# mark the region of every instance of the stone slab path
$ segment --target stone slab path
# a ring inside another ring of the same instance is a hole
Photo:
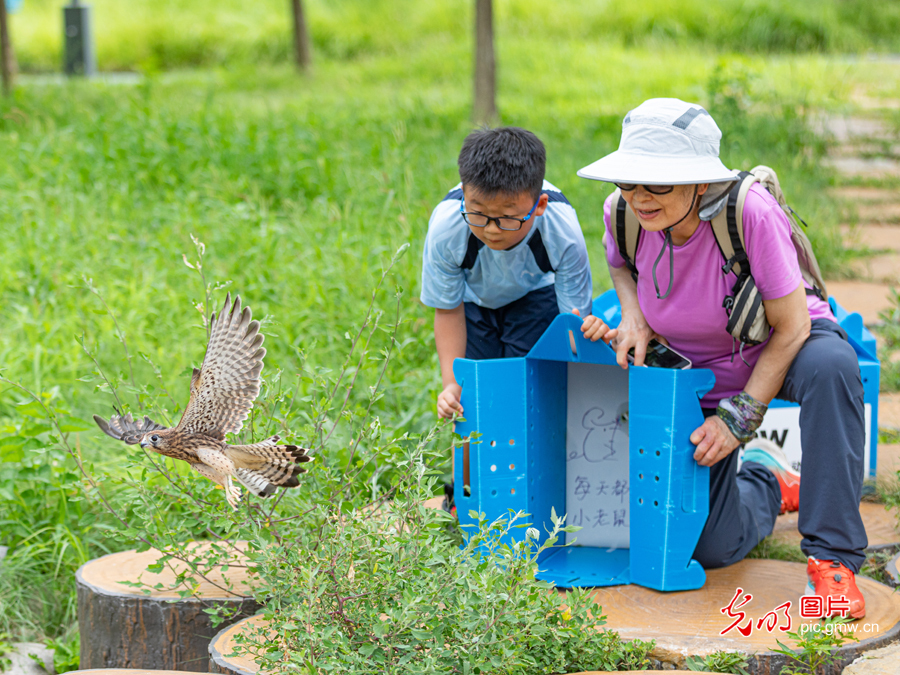
[[[900,642],[882,648],[871,651],[860,657],[842,671],[842,675],[900,675]]]
[[[900,430],[900,391],[893,393],[882,393],[879,398],[879,410],[878,414],[880,427],[885,428]]]
[[[14,643],[12,652],[6,654],[12,664],[4,671],[4,675],[53,675],[55,672],[53,660],[53,651],[39,643]]]
[[[900,544],[900,521],[896,512],[888,509],[882,504],[863,502],[860,506],[860,514],[863,520],[868,538],[868,550],[876,550],[894,547]],[[798,529],[798,512],[783,514],[777,518],[774,530],[770,536],[774,541],[782,544],[799,545],[803,538]]]
[[[891,307],[891,289],[900,285],[900,191],[877,185],[837,186],[831,194],[841,202],[843,217],[848,221],[841,229],[845,244],[852,247],[865,247],[876,255],[855,261],[850,269],[857,278],[851,281],[827,280],[828,290],[846,309],[860,313],[868,326],[881,322],[880,313]],[[865,101],[860,106],[863,114],[829,118],[819,123],[819,130],[838,142],[827,161],[842,178],[854,181],[900,179],[900,135],[897,128],[887,123],[885,112],[900,106],[899,101],[885,100],[881,106],[876,105],[879,100],[857,91],[853,100]]]

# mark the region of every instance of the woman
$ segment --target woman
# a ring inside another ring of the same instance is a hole
[[[642,365],[650,338],[666,341],[698,367],[711,369],[717,378],[713,389],[701,399],[705,421],[689,438],[697,446],[694,459],[710,469],[710,511],[693,557],[707,568],[736,563],[772,531],[778,512],[798,510],[803,549],[808,558],[808,594],[835,599],[846,596],[853,619],[865,616],[865,604],[854,578],[862,563],[867,539],[858,508],[861,493],[865,434],[862,384],[856,355],[825,301],[806,290],[790,235],[790,222],[774,198],[758,184],[749,189],[742,219],[749,265],[772,330],[767,341],[736,351],[733,339],[726,330],[728,316],[722,302],[737,281],[733,272],[723,273],[723,258],[708,221],[724,208],[727,195],[737,176],[718,160],[721,131],[703,108],[676,99],[650,99],[625,116],[619,149],[578,172],[580,176],[616,184],[642,229],[635,255],[636,280],[618,251],[611,196],[604,206],[606,259],[622,308],[621,324],[612,330],[597,317],[586,317],[581,331],[592,340],[602,339],[615,348],[619,365],[627,368],[627,352],[633,348],[635,365]],[[736,472],[739,445],[753,438],[770,401],[775,397],[800,403],[804,482],[776,445],[759,440],[746,450],[740,471]]]

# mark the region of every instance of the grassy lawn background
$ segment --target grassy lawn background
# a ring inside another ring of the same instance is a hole
[[[187,399],[190,367],[201,363],[206,338],[195,305],[204,298],[201,282],[181,258],[196,259],[191,234],[207,245],[204,270],[220,305],[226,289],[239,293],[264,323],[268,352],[264,377],[297,372],[300,349],[313,368],[338,369],[382,269],[400,246],[410,244],[376,304],[391,314],[394,288],[402,288],[400,342],[377,412],[385,426],[419,432],[431,427],[439,378],[429,311],[417,302],[421,250],[432,206],[457,182],[455,156],[471,125],[471,2],[307,2],[316,58],[313,74],[301,78],[290,69],[286,1],[158,3],[97,0],[94,5],[100,67],[140,71],[145,76],[133,87],[79,81],[60,85],[27,78],[12,98],[0,100],[0,218],[4,264],[0,268],[0,361],[5,376],[45,395],[80,420],[112,412],[113,397],[99,383],[79,337],[118,384],[130,378],[113,321],[83,281],[90,278],[128,336],[136,382],[156,382],[152,361],[172,399],[137,393],[142,403],[173,418]],[[764,163],[776,167],[790,201],[805,218],[826,274],[840,275],[853,252],[843,248],[837,228],[840,214],[823,191],[835,178],[818,164],[826,146],[809,131],[815,115],[845,108],[855,87],[897,96],[897,66],[828,52],[895,47],[900,9],[891,3],[877,17],[867,2],[819,2],[805,11],[757,2],[742,30],[737,1],[707,5],[646,0],[629,4],[557,2],[552,12],[532,0],[496,3],[501,122],[530,128],[548,147],[547,178],[563,190],[578,211],[590,251],[596,295],[610,287],[603,259],[600,208],[608,187],[576,178],[574,171],[616,148],[623,114],[650,96],[675,96],[705,104],[724,130],[723,159],[737,169]],[[112,548],[92,503],[75,501],[79,486],[66,459],[47,449],[47,430],[10,388],[0,398],[0,434],[16,441],[0,441],[0,544],[34,549],[0,579],[0,628],[21,637],[70,635],[74,619],[71,572],[78,564]],[[45,0],[26,0],[25,11],[13,17],[13,36],[23,71],[46,71],[59,64],[59,6]],[[85,424],[73,436],[86,459],[109,468],[121,462],[123,448]],[[308,420],[298,404],[293,425],[302,441]],[[315,395],[313,383],[302,381],[300,394]]]

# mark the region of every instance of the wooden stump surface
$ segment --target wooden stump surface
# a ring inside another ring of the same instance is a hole
[[[214,673],[223,673],[227,675],[258,675],[259,667],[253,660],[245,656],[225,656],[234,652],[235,644],[235,636],[240,632],[251,630],[255,627],[266,625],[260,614],[238,622],[220,632],[210,644],[210,659],[209,672]],[[640,673],[644,675],[671,675],[672,671],[652,670],[642,671],[617,671]],[[585,671],[573,675],[599,675],[605,671]],[[716,672],[711,675],[720,675]]]
[[[885,505],[867,502],[861,502],[860,511],[868,538],[868,550],[875,550],[900,545],[900,520],[896,511],[888,510]],[[800,545],[802,537],[798,530],[798,512],[784,514],[778,517],[771,537],[780,543]]]
[[[249,594],[250,584],[242,556],[238,552],[227,570],[217,567],[202,570],[206,580],[200,580],[192,595],[180,598],[176,574],[188,568],[186,563],[173,560],[158,574],[146,570],[161,557],[160,552],[152,549],[144,552],[127,551],[106,556],[86,563],[77,571],[78,617],[81,640],[80,652],[81,666],[85,669],[110,668],[205,671],[208,664],[208,644],[216,632],[205,609],[222,605],[237,611],[228,624],[259,611],[259,604],[243,595]],[[144,583],[147,589],[126,585],[120,582]]]
[[[71,671],[67,671],[64,675],[79,675],[83,674],[102,675],[183,675],[183,671],[167,670],[134,669],[122,668],[98,668],[96,669],[87,669]]]
[[[653,658],[681,666],[686,655],[707,655],[716,651],[737,651],[751,655],[751,673],[778,672],[786,658],[772,652],[777,646],[776,639],[791,646],[792,642],[777,626],[785,626],[784,612],[778,612],[778,623],[773,632],[767,632],[765,625],[757,630],[757,621],[786,601],[790,601],[791,631],[799,631],[801,622],[812,626],[817,621],[801,618],[799,614],[799,597],[803,594],[807,581],[805,564],[771,560],[745,560],[726,568],[708,571],[706,584],[700,590],[664,593],[633,585],[599,588],[593,592],[607,618],[607,627],[620,633],[623,639],[657,640]],[[889,587],[864,577],[857,577],[857,583],[866,600],[867,617],[857,622],[859,642],[852,642],[841,649],[841,668],[863,652],[883,645],[900,635],[900,597]],[[743,588],[741,598],[749,593],[753,599],[734,613],[744,612],[747,617],[739,624],[743,628],[752,619],[752,631],[746,638],[735,629],[725,635],[719,635],[734,621],[722,610],[730,604],[738,588]],[[865,624],[877,624],[878,630],[862,631]]]
[[[189,569],[188,564],[172,559],[160,573],[148,572],[147,568],[162,556],[156,548],[139,553],[133,550],[108,555],[88,562],[78,570],[77,575],[80,582],[91,586],[99,592],[120,595],[130,595],[148,597],[143,589],[121,584],[122,581],[135,582],[139,579],[149,586],[162,585],[161,589],[149,588],[149,597],[177,599],[185,587],[176,585],[176,575]],[[203,571],[205,579],[200,579],[195,595],[206,600],[227,600],[249,594],[250,586],[246,568],[241,566],[243,558],[234,557],[232,566],[225,572],[218,568]]]
[[[265,622],[261,615],[247,618],[235,623],[219,632],[209,644],[209,671],[213,673],[224,673],[228,675],[254,675],[259,672],[259,667],[253,659],[246,655],[230,656],[234,652],[236,644],[235,638],[238,633],[248,632],[258,627],[265,627]]]
[[[592,591],[606,617],[605,628],[617,631],[623,639],[656,640],[656,648],[650,656],[663,663],[683,668],[685,656],[704,656],[717,651],[738,651],[750,656],[750,672],[759,675],[777,673],[787,662],[786,658],[773,652],[779,640],[789,646],[793,643],[778,626],[785,627],[784,613],[779,611],[772,633],[756,625],[758,621],[786,601],[790,601],[791,631],[800,631],[800,624],[817,625],[817,621],[800,618],[799,599],[806,586],[806,568],[803,564],[769,560],[745,560],[727,568],[707,571],[707,582],[703,588],[691,591],[664,593],[633,585],[599,588]],[[834,673],[864,652],[884,645],[900,636],[900,596],[889,587],[864,577],[857,577],[857,582],[866,599],[867,613],[865,618],[856,622],[858,642],[845,643]],[[259,668],[251,658],[229,656],[234,650],[236,634],[260,623],[261,617],[251,617],[222,630],[210,644],[210,671],[235,675],[255,675]],[[742,597],[749,593],[753,599],[734,612],[746,612],[746,617],[739,625],[746,628],[748,618],[752,622],[752,630],[746,638],[735,629],[723,636],[719,634],[733,621],[722,611],[730,602],[739,587],[743,589]]]

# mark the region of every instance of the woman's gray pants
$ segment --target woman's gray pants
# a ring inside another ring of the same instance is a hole
[[[802,460],[798,527],[803,537],[801,548],[806,555],[825,560],[837,560],[856,573],[863,563],[867,537],[859,512],[863,475],[865,434],[863,389],[857,357],[844,332],[834,321],[818,319],[812,322],[811,333],[789,369],[777,398],[800,404]],[[760,541],[772,532],[781,502],[780,488],[774,474],[760,463],[746,462],[736,471],[738,455],[737,450],[710,468],[710,502],[709,515],[693,556],[705,568],[721,567],[740,561]],[[714,410],[703,410],[706,416],[714,414]]]

